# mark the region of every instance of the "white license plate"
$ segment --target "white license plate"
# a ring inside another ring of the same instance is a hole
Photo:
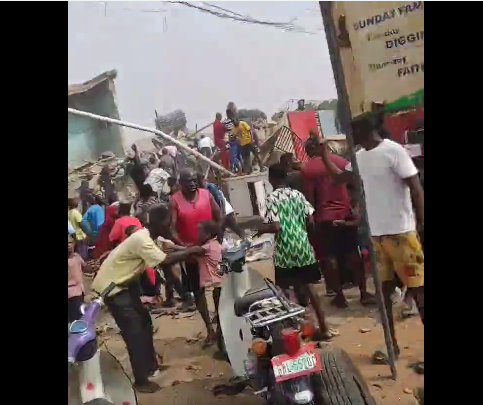
[[[292,358],[286,354],[275,357],[271,360],[275,376],[277,382],[286,380],[316,372],[321,370],[320,361],[318,355],[309,351],[308,351]]]

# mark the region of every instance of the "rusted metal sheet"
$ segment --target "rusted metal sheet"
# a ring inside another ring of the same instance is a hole
[[[68,85],[68,96],[71,96],[84,93],[92,89],[102,83],[109,80],[114,80],[117,76],[117,70],[112,70],[103,73],[81,84]]]

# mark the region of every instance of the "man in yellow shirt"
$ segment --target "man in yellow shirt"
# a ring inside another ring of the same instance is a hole
[[[82,215],[77,208],[79,203],[77,198],[68,198],[68,219],[75,231],[75,251],[81,256],[84,261],[88,261],[88,243],[86,235],[83,230],[81,225],[82,221]]]
[[[237,136],[240,146],[241,150],[241,154],[243,161],[243,174],[250,174],[252,171],[251,157],[251,153],[253,153],[254,157],[261,171],[262,165],[258,152],[258,140],[256,134],[252,133],[250,126],[244,121],[240,121],[237,119],[235,119],[233,133]]]
[[[105,302],[119,328],[127,347],[135,381],[134,386],[139,392],[150,393],[157,392],[161,388],[156,383],[149,381],[149,377],[155,374],[159,366],[157,362],[153,341],[151,316],[140,300],[141,295],[138,277],[148,267],[154,268],[160,264],[167,265],[186,260],[190,255],[204,254],[204,249],[198,246],[192,247],[166,254],[154,242],[170,225],[171,220],[168,207],[164,204],[151,206],[149,213],[149,224],[148,229],[140,229],[129,237],[111,252],[100,268],[91,286],[94,293],[100,294],[113,282],[118,286],[106,297]]]

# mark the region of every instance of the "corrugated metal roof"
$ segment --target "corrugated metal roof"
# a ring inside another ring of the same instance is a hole
[[[108,71],[101,74],[92,79],[85,82],[81,84],[68,85],[68,96],[71,96],[83,93],[108,80],[114,80],[117,76],[117,70],[113,69],[115,70]]]

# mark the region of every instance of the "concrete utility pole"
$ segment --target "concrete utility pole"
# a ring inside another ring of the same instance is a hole
[[[362,192],[363,188],[360,176],[351,130],[351,122],[352,118],[342,62],[337,37],[337,30],[332,16],[331,7],[331,1],[321,1],[319,4],[321,10],[323,22],[327,40],[332,67],[338,95],[338,114],[343,133],[345,133],[350,152],[350,158],[353,172],[358,182],[357,187],[359,194],[358,198],[361,210],[362,227],[367,230],[366,239],[369,253],[372,272],[376,289],[376,296],[379,306],[384,334],[392,377],[395,381],[397,376],[394,348],[389,328],[389,324],[386,307],[385,307],[381,283],[376,264],[375,254],[372,242],[366,207],[366,201]]]
[[[196,151],[174,138],[157,129],[150,128],[127,122],[102,116],[95,114],[74,109],[68,107],[68,112],[76,115],[88,117],[100,121],[106,122],[117,125],[133,128],[142,131],[152,133],[171,142],[188,153],[193,155],[209,164],[210,166],[219,171],[230,176],[235,176],[235,174],[229,171],[220,165]]]

